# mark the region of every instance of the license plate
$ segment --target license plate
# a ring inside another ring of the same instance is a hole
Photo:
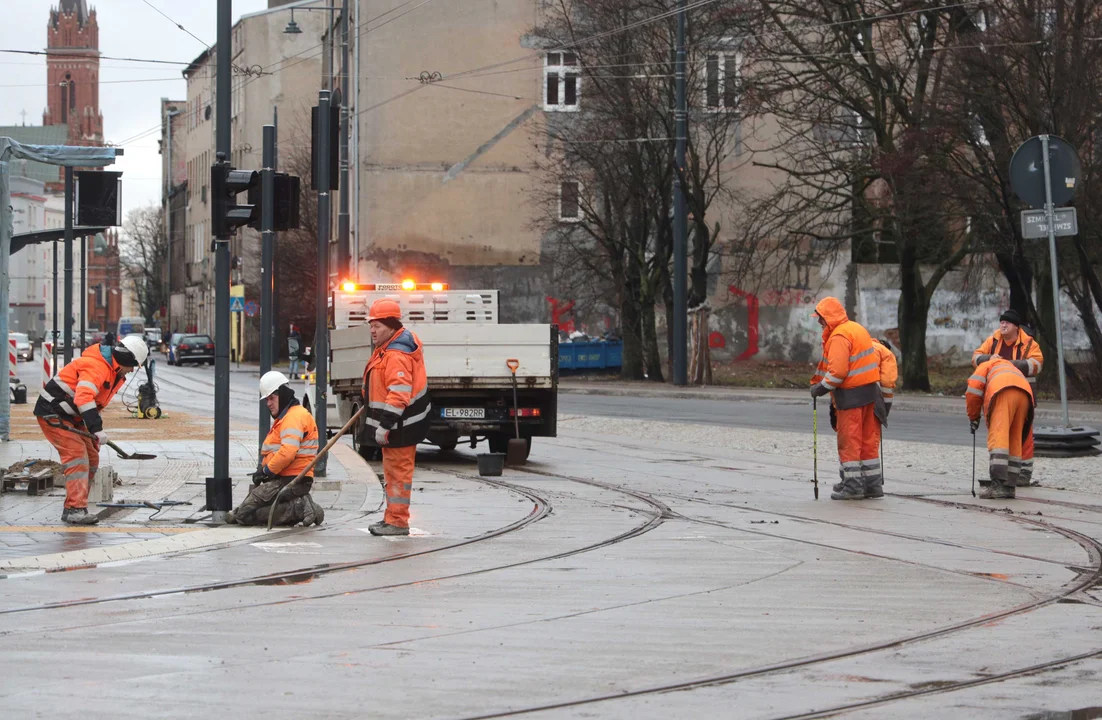
[[[485,419],[485,408],[442,408],[441,412],[443,418],[466,419]]]

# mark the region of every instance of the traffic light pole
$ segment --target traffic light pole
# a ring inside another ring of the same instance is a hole
[[[337,282],[357,277],[356,265],[359,261],[350,259],[349,174],[349,137],[350,115],[349,110],[350,94],[349,41],[349,0],[344,0],[342,12],[342,67],[340,75],[341,89],[341,115],[339,148],[340,176],[338,222],[338,255]]]
[[[64,244],[63,248],[64,256],[64,314],[63,318],[64,326],[63,340],[64,344],[64,364],[71,362],[73,357],[72,319],[73,293],[73,266],[72,249],[74,233],[73,224],[73,211],[74,181],[73,168],[66,166],[64,171],[65,175],[64,208]]]
[[[314,348],[315,366],[315,420],[320,437],[327,437],[327,397],[328,327],[329,248],[331,217],[330,176],[331,113],[330,92],[322,90],[319,95],[317,171],[318,213],[317,282],[316,295],[317,311]],[[326,456],[321,456],[314,468],[315,476],[326,476]]]
[[[275,126],[266,124],[263,129],[262,207],[261,222],[262,260],[261,271],[261,345],[260,372],[262,376],[272,368],[272,332],[268,331],[272,326],[272,304],[274,253],[275,199]],[[258,452],[263,443],[268,431],[271,417],[265,401],[260,401]]]
[[[214,404],[214,458],[213,477],[206,478],[206,501],[214,522],[221,522],[232,507],[232,481],[229,474],[229,408],[230,386],[229,380],[230,312],[230,244],[231,231],[215,237],[215,381]],[[219,164],[228,161],[231,153],[231,94],[232,0],[218,0],[217,10],[216,131],[216,150]],[[211,203],[215,217],[212,227],[219,226],[219,203]]]
[[[1041,134],[1044,179],[1045,183],[1045,207],[1050,257],[1050,265],[1054,310],[1059,386],[1064,427],[1070,427],[1062,337],[1062,326],[1057,249],[1055,240],[1050,160],[1049,153],[1049,135]]]
[[[675,79],[676,89],[675,132],[675,172],[673,186],[674,203],[673,250],[674,257],[672,333],[673,337],[672,384],[679,386],[687,386],[687,211],[683,179],[685,175],[687,128],[686,77],[686,0],[680,0],[680,11],[677,18]]]

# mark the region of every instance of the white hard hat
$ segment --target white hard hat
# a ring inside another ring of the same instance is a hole
[[[289,383],[289,379],[282,373],[278,371],[269,371],[261,377],[259,386],[260,392],[260,399],[265,399],[278,390],[280,387]]]
[[[146,361],[149,351],[146,341],[142,338],[138,336],[126,336],[113,349],[113,357],[120,366],[127,367],[139,367]]]

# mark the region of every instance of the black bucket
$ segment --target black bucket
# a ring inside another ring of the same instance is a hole
[[[502,453],[477,454],[478,469],[480,476],[501,476],[504,468],[506,455]]]

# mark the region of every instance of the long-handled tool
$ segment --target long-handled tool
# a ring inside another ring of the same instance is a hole
[[[819,488],[817,474],[817,397],[813,397],[813,471],[814,497],[817,501],[819,498]]]
[[[976,477],[976,433],[974,429],[972,430],[973,440],[973,452],[972,475],[972,497],[976,497],[975,487]]]
[[[71,426],[67,425],[56,416],[45,416],[43,418],[48,425],[55,428],[65,430],[90,439],[96,439],[95,435]],[[127,453],[109,439],[103,442],[118,454],[119,458],[130,460],[150,460],[158,458],[155,454],[139,453]]]
[[[367,409],[366,405],[358,410],[351,418],[329,441],[318,453],[312,461],[289,483],[279,490],[271,505],[267,526],[267,530],[271,530],[274,518],[275,509],[283,493],[298,483],[337,442],[346,433],[352,428]]]
[[[508,440],[506,456],[506,463],[510,465],[520,465],[525,463],[528,453],[528,443],[520,436],[519,427],[519,419],[520,413],[517,393],[518,383],[516,374],[520,364],[518,359],[507,359],[506,363],[512,373],[512,379],[514,402],[514,421],[516,438]]]

